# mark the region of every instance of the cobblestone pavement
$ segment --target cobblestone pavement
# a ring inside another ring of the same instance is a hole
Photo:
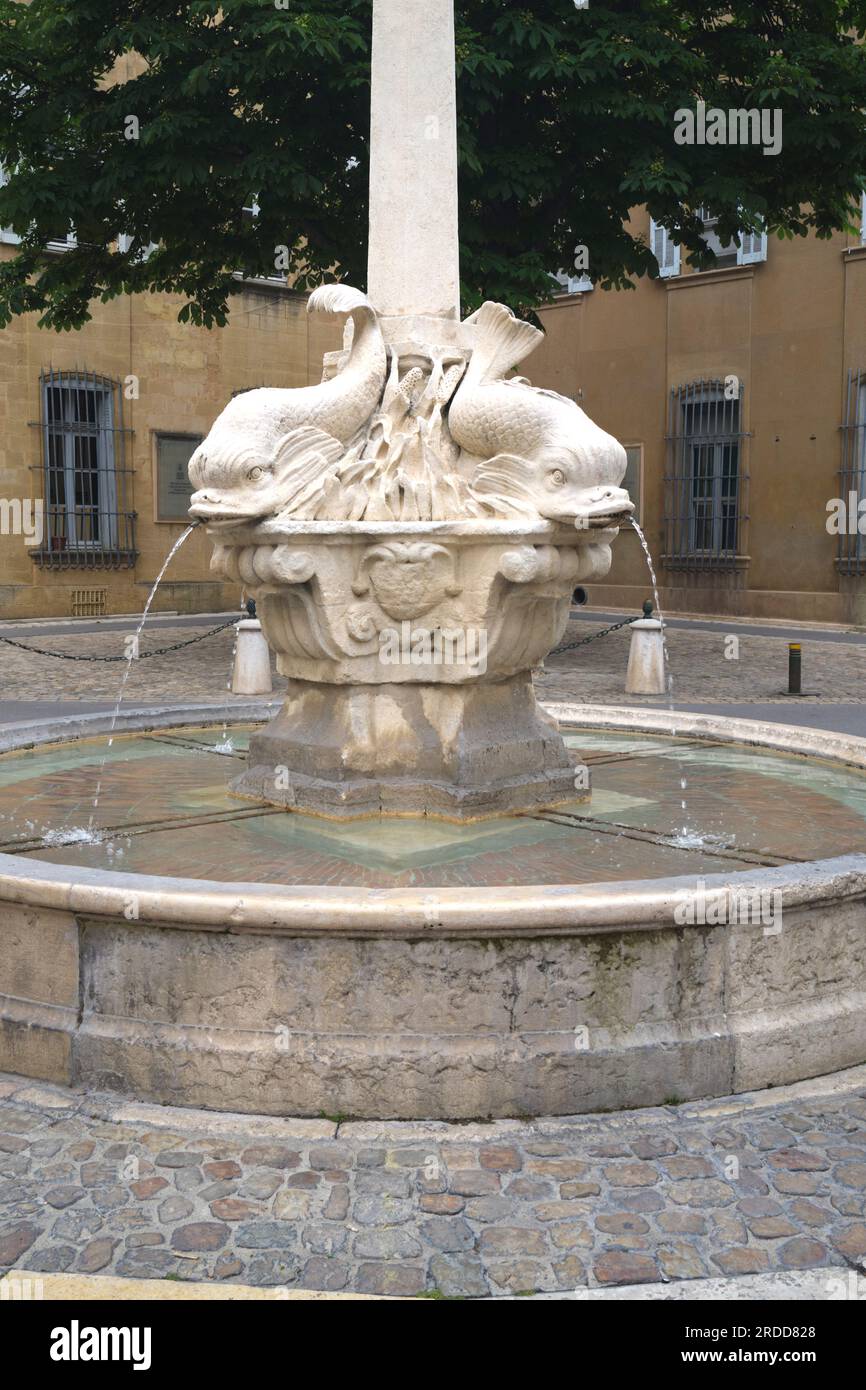
[[[736,623],[727,627],[722,619],[716,632],[669,628],[668,641],[676,700],[684,703],[776,701],[792,709],[791,701],[783,693],[787,685],[787,635],[774,638],[738,633]],[[231,629],[173,654],[134,662],[123,695],[127,704],[169,700],[231,704],[244,698],[227,694],[234,640]],[[114,700],[123,674],[123,665],[65,661],[26,653],[0,643],[0,700]],[[630,636],[626,628],[547,661],[547,669],[536,681],[541,699],[622,704]],[[803,637],[803,688],[818,701],[866,703],[866,644],[812,642]],[[123,634],[119,629],[98,633],[76,634],[71,628],[68,633],[26,637],[27,644],[52,650],[93,655],[114,655],[123,652]],[[197,629],[165,626],[143,635],[141,653],[195,636]],[[562,642],[577,641],[595,628],[579,619],[571,623]],[[737,659],[725,657],[732,649],[726,637],[738,636]],[[285,684],[281,677],[275,677],[275,692]],[[200,631],[216,625],[210,618]],[[641,700],[652,705],[664,700]]]
[[[137,1106],[10,1078],[0,1079],[0,1269],[118,1274],[126,1277],[243,1282],[251,1285],[463,1298],[827,1267],[866,1269],[866,1066],[831,1078],[743,1098],[603,1116],[461,1125],[254,1119]]]

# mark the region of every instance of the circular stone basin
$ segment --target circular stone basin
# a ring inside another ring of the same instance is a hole
[[[262,1113],[444,1118],[572,1113],[718,1095],[801,1079],[866,1059],[866,741],[780,726],[659,712],[554,706],[570,746],[590,771],[592,800],[473,824],[372,819],[345,824],[236,800],[227,791],[265,707],[250,705],[228,729],[213,708],[122,715],[112,738],[105,715],[6,731],[0,763],[0,1069],[122,1092],[146,1100]]]

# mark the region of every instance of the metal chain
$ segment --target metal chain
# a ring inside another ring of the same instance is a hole
[[[560,646],[550,653],[548,659],[564,652],[576,649],[610,633],[636,622],[638,618],[632,617],[616,623],[577,641]]]
[[[67,660],[89,662],[126,662],[131,659],[144,659],[163,655],[192,645],[236,625],[239,619],[234,618],[229,621],[193,638],[151,651],[140,653],[134,658],[124,655],[105,656],[93,655],[83,655],[50,651],[31,646],[0,636],[0,642],[30,653]]]

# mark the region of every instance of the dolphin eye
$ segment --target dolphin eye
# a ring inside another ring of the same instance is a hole
[[[259,480],[263,475],[265,470],[260,466],[255,466],[248,472],[247,477],[248,481],[254,482]]]
[[[548,474],[548,481],[551,486],[560,487],[566,483],[566,477],[564,472],[560,469],[555,469]]]

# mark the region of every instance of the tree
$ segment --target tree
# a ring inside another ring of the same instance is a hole
[[[88,319],[88,302],[130,291],[167,290],[186,297],[180,316],[208,325],[224,323],[239,272],[273,274],[276,262],[308,289],[336,266],[355,285],[365,283],[371,0],[0,0],[0,158],[9,180],[0,191],[0,222],[22,236],[18,255],[0,265],[0,321],[35,310],[44,326],[73,329]],[[642,205],[703,263],[712,259],[700,237],[697,207],[713,206],[723,241],[760,220],[772,234],[825,236],[852,223],[866,164],[866,4],[835,0],[772,0],[761,6],[736,0],[592,0],[584,10],[570,0],[457,0],[463,292],[467,308],[490,296],[527,312],[550,296],[549,270],[573,265],[576,246],[586,246],[593,280],[609,288],[658,270],[650,249],[628,226],[629,209]],[[772,156],[753,144],[679,144],[675,114],[701,101],[709,108],[782,110],[783,148]],[[45,251],[45,243],[73,226],[78,244],[62,256]]]

